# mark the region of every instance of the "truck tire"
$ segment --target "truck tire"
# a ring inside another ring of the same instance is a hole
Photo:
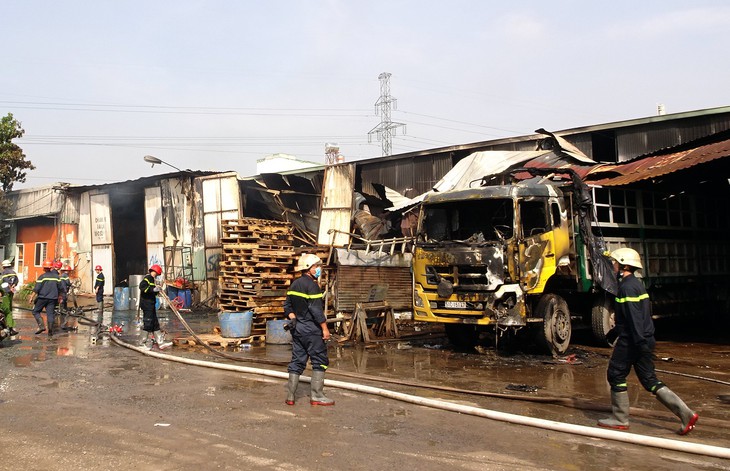
[[[606,335],[610,329],[614,327],[615,323],[615,317],[612,299],[609,294],[604,293],[598,296],[594,301],[591,312],[591,325],[594,338],[599,345],[604,346],[610,346],[606,338]]]
[[[478,344],[478,333],[474,325],[456,324],[445,324],[445,331],[448,339],[456,351],[470,351]]]
[[[537,333],[537,343],[548,353],[554,356],[563,355],[568,349],[570,342],[572,330],[570,312],[566,301],[561,297],[555,294],[546,294],[540,300],[537,305],[536,312],[536,317],[541,317],[543,321]]]

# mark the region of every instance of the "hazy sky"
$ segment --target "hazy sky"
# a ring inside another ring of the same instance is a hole
[[[324,143],[338,142],[342,153],[349,161],[381,156],[381,142],[368,142],[368,132],[381,122],[373,107],[380,95],[379,73],[391,72],[391,95],[398,100],[391,120],[408,125],[393,141],[393,154],[532,133],[538,127],[554,130],[652,116],[660,103],[671,113],[729,105],[730,2],[724,1],[459,1],[257,1],[5,0],[0,8],[3,53],[0,57],[0,116],[11,112],[27,132],[18,143],[37,168],[15,189],[64,182],[88,184],[127,180],[172,171],[168,166],[151,167],[141,157],[152,154],[184,170],[235,170],[244,177],[255,174],[255,161],[273,153],[287,153],[309,161],[324,162]]]

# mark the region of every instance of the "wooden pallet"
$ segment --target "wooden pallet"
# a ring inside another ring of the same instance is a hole
[[[296,255],[293,245],[293,227],[290,223],[252,218],[243,218],[239,220],[223,220],[221,226],[222,253],[219,268],[219,285],[221,290],[219,304],[222,309],[235,311],[250,310],[254,311],[254,325],[251,332],[265,332],[266,319],[283,316],[283,303],[286,295],[286,291],[294,278],[293,268],[296,260]]]

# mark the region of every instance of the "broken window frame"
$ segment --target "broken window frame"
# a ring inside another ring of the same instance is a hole
[[[460,200],[426,205],[423,209],[423,219],[420,224],[419,237],[426,242],[441,242],[455,240],[476,240],[482,235],[481,240],[496,240],[495,227],[508,227],[510,231],[502,236],[506,239],[512,238],[514,231],[514,201],[509,198],[496,198],[494,199]],[[434,237],[435,227],[431,222],[437,217],[442,220],[443,230],[438,230],[439,238]],[[441,217],[437,214],[442,213]]]

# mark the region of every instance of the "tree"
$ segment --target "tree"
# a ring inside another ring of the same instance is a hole
[[[25,182],[26,176],[26,170],[31,170],[35,169],[32,163],[28,160],[20,147],[12,142],[13,139],[20,138],[24,135],[24,131],[21,126],[21,123],[14,119],[12,113],[8,113],[8,115],[0,119],[0,196],[4,193],[11,190],[14,182]]]

